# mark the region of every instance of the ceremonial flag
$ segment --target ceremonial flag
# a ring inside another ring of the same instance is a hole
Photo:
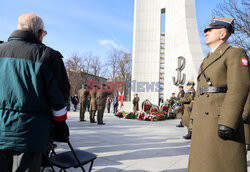
[[[119,97],[118,98],[121,103],[120,105],[120,109],[121,109],[123,105],[124,95],[124,90],[123,93],[119,92]]]

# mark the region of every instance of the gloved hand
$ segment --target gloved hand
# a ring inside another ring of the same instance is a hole
[[[69,128],[67,124],[66,125],[66,121],[53,121],[52,132],[52,140],[56,141],[60,141],[64,142],[67,141],[67,140],[69,136]]]
[[[244,124],[248,124],[249,123],[248,120],[248,116],[244,116],[244,114],[242,117]]]
[[[222,125],[219,124],[218,129],[218,133],[219,137],[225,140],[229,140],[232,139],[233,133],[233,129],[226,126]]]

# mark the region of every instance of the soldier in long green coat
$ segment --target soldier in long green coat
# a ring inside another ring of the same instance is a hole
[[[245,139],[247,147],[247,151],[249,151],[250,149],[250,92],[249,94],[244,108],[243,115],[244,129],[245,135]]]
[[[215,17],[212,20],[208,28],[204,30],[207,44],[211,50],[203,61],[198,74],[198,83],[197,92],[194,101],[192,113],[193,119],[192,135],[189,160],[188,172],[247,172],[245,141],[242,115],[243,110],[249,91],[249,62],[246,53],[242,48],[236,47],[232,47],[225,42],[233,31],[233,18],[221,18]]]
[[[108,95],[111,95],[112,93],[113,92],[108,92],[108,90],[105,83],[104,82],[99,90],[98,90],[97,94],[96,98],[97,96],[97,111],[98,109],[97,115],[97,119],[98,123],[96,124],[101,125],[105,125],[105,123],[103,123],[103,116],[106,104],[106,102]]]
[[[87,121],[83,118],[85,118],[85,114],[86,108],[88,104],[88,101],[89,91],[87,87],[87,83],[84,83],[82,87],[79,91],[78,94],[80,105],[80,121]]]
[[[97,97],[96,99],[97,92],[98,90],[97,85],[93,85],[93,87],[90,91],[90,123],[96,123],[95,120],[95,115],[97,108]]]
[[[183,89],[183,86],[179,86],[179,92],[177,96],[177,100],[180,100],[180,98],[184,97],[185,93]],[[175,127],[184,127],[182,123],[182,117],[184,112],[183,111],[178,113],[177,112],[176,117],[179,119],[181,119],[180,123]]]
[[[194,87],[195,83],[192,81],[188,81],[186,85],[187,86],[187,90],[184,95],[184,97],[181,97],[179,101],[184,104],[184,112],[182,118],[182,122],[185,127],[187,127],[188,131],[187,135],[183,136],[183,138],[187,139],[191,139],[192,131],[190,127],[189,128],[190,120],[190,116],[192,109],[192,102],[194,98],[195,94],[195,91],[193,87]]]
[[[137,93],[133,100],[133,108],[134,112],[138,111],[139,109],[139,103],[140,99],[139,98]]]

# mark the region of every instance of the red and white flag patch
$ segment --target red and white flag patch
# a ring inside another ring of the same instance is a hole
[[[248,62],[247,58],[243,57],[245,58],[241,58],[242,65],[244,66],[248,66]]]

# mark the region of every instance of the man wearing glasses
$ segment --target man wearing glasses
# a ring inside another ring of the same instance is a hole
[[[44,24],[41,18],[35,14],[27,13],[20,16],[18,22],[18,29],[11,34],[7,42],[0,44],[0,73],[2,73],[0,80],[0,167],[1,171],[26,171],[39,172],[41,164],[41,153],[47,149],[50,138],[50,134],[52,123],[52,119],[57,132],[68,137],[69,133],[68,128],[65,122],[67,118],[67,112],[66,107],[68,103],[69,93],[70,87],[66,71],[62,59],[62,55],[58,52],[48,47],[42,43],[44,37],[47,33],[44,29]]]

